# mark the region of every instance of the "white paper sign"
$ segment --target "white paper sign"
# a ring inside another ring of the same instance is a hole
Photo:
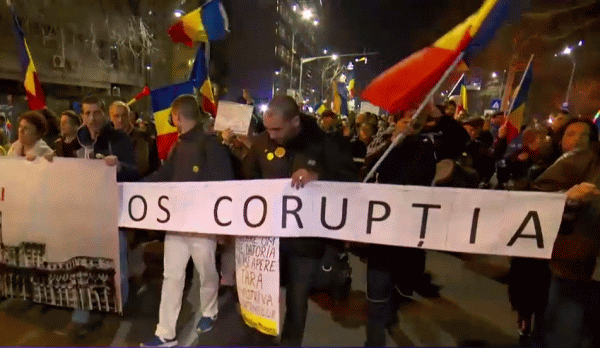
[[[122,192],[123,208],[120,217],[120,226],[147,229],[264,237],[325,237],[340,240],[460,252],[541,258],[550,258],[554,241],[560,225],[566,195],[555,193],[521,192],[351,183],[313,182],[300,190],[292,189],[290,179],[192,183],[124,183]]]
[[[375,114],[375,115],[379,115],[380,111],[380,108],[366,101],[362,101],[361,103],[360,112],[361,113],[369,112]]]
[[[279,253],[279,238],[269,237],[237,237],[236,242],[236,282],[242,317],[248,325],[268,335],[278,336],[280,319],[279,304],[280,278]]]
[[[118,198],[115,167],[109,167],[101,160],[67,159],[56,158],[52,164],[39,157],[33,162],[5,157],[0,159],[0,215],[1,219],[0,240],[2,244],[0,255],[0,296],[17,297],[56,306],[108,312],[121,312],[118,226]],[[37,274],[18,281],[14,274],[29,274]]]
[[[215,130],[219,131],[223,131],[230,128],[235,134],[242,135],[247,135],[248,133],[252,115],[254,107],[252,105],[248,105],[225,101],[221,101],[218,106],[217,115],[215,121]]]

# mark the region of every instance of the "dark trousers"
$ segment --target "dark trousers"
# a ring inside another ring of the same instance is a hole
[[[281,345],[286,346],[301,346],[304,332],[307,314],[309,292],[314,279],[321,264],[320,258],[300,256],[292,254],[286,257],[287,280],[286,291],[286,313],[282,332]]]
[[[598,282],[590,281],[571,280],[557,277],[553,277],[551,281],[547,307],[542,321],[536,328],[534,346],[552,348],[569,348],[596,347],[600,344],[599,335],[600,327],[599,323],[600,316],[598,312],[600,308],[600,287]]]
[[[368,314],[367,331],[367,339],[366,346],[386,346],[385,329],[397,322],[398,300],[398,288],[410,292],[422,278],[425,268],[425,251],[421,249],[376,245],[371,245],[368,252],[367,281]]]

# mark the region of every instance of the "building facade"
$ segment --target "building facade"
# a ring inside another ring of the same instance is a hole
[[[2,232],[0,220],[0,297],[19,298],[39,303],[63,307],[75,308],[105,312],[118,312],[120,307],[116,290],[115,277],[115,264],[113,259],[89,257],[75,257],[63,262],[46,262],[46,244],[24,242],[16,246],[7,246],[3,244],[1,236]]]
[[[109,98],[127,100],[140,91],[145,84],[153,87],[171,83],[171,43],[166,31],[173,21],[173,10],[176,6],[175,1],[143,0],[135,3],[113,0],[94,2],[82,2],[63,0],[30,1],[22,0],[13,0],[14,7],[24,32],[49,108],[59,113],[71,107],[73,102],[78,101],[85,95],[94,94]],[[0,6],[0,105],[13,105],[18,109],[15,118],[26,108],[23,84],[24,75],[16,47],[12,16],[9,6]]]

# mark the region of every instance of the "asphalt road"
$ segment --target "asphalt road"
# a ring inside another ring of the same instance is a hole
[[[453,255],[434,251],[428,252],[427,269],[432,275],[434,283],[440,287],[439,296],[426,298],[418,295],[400,308],[400,322],[388,339],[388,346],[514,346],[518,344],[515,313],[511,311],[505,282],[508,271],[508,258],[502,257],[475,255]],[[157,320],[160,291],[160,279],[151,281],[146,291],[134,297],[129,313],[122,317],[115,315],[98,316],[96,326],[84,337],[57,334],[68,325],[71,311],[66,309],[39,305],[19,300],[6,300],[0,303],[0,345],[55,346],[73,345],[86,346],[135,346],[152,336]],[[307,346],[362,346],[365,341],[366,305],[366,265],[355,257],[351,257],[353,272],[352,292],[349,301],[335,305],[326,294],[316,294],[311,298],[303,344]],[[197,285],[195,280],[187,294],[178,323],[179,343],[186,346],[201,345],[261,346],[276,344],[277,339],[264,336],[249,328],[242,322],[237,305],[232,299],[232,293],[226,293],[219,298],[220,306],[219,318],[213,330],[199,336],[194,329],[198,319],[194,312],[198,307]],[[279,299],[283,306],[284,291]]]

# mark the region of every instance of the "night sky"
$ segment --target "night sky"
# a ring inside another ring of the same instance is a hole
[[[438,0],[323,0],[327,19],[328,43],[341,53],[360,52],[364,50],[380,52],[379,62],[382,68],[388,67],[410,54],[430,44],[479,8],[482,0],[460,0],[460,6],[456,6],[458,1]]]

